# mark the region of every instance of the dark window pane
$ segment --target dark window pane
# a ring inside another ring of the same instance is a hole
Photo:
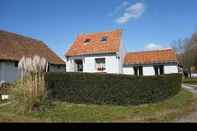
[[[137,76],[143,76],[143,67],[141,66],[135,66],[133,67],[134,69],[134,75]]]
[[[158,68],[158,66],[156,64],[154,67],[155,75],[159,75]]]
[[[160,75],[163,75],[164,73],[164,66],[162,65],[159,66],[160,71]]]
[[[88,43],[92,40],[89,39],[85,39],[84,43]]]
[[[138,67],[134,67],[134,75],[137,76],[138,76]]]
[[[106,36],[105,36],[101,38],[101,42],[106,42],[108,37]]]
[[[143,76],[143,67],[141,66],[139,66],[139,76]]]

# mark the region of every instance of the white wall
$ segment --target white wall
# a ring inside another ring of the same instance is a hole
[[[133,67],[123,67],[123,74],[130,75],[134,75],[134,71]]]
[[[74,60],[77,59],[82,59],[83,61],[83,72],[92,73],[99,72],[96,70],[96,66],[95,59],[98,58],[105,58],[105,64],[106,70],[103,72],[112,73],[120,73],[120,67],[119,63],[120,59],[117,58],[116,55],[94,55],[92,56],[76,57],[70,57],[68,61],[67,59],[66,66],[66,71],[69,72],[74,72],[74,64],[75,66]]]
[[[120,66],[119,68],[120,64],[119,66],[120,59],[117,58],[117,56],[107,56],[105,57],[106,59],[106,72],[109,73],[121,73],[120,70]]]
[[[164,74],[178,73],[178,66],[176,65],[164,65]]]
[[[74,62],[72,58],[69,58],[69,60],[66,60],[66,72],[74,72]]]
[[[154,76],[155,74],[154,67],[152,66],[143,66],[143,75],[146,76]]]
[[[87,73],[95,72],[99,72],[96,70],[96,66],[95,59],[98,58],[105,58],[105,65],[106,69],[105,72],[110,73],[120,73],[119,68],[119,60],[115,55],[113,56],[88,56],[84,58],[83,69],[84,72],[89,72]]]
[[[154,69],[153,66],[143,66],[143,76],[151,76],[155,75]],[[129,66],[131,67],[123,67],[123,74],[132,75],[134,75],[134,70],[133,66]]]
[[[155,74],[154,67],[150,65],[146,65],[144,66],[143,67],[143,76],[154,76]],[[178,73],[178,66],[176,65],[164,65],[164,74]],[[123,67],[123,74],[135,75],[134,74],[134,70],[132,66],[128,67]]]
[[[122,73],[123,73],[124,57],[125,59],[126,52],[127,52],[125,47],[124,44],[123,40],[121,39],[119,51],[117,55],[120,57],[119,66],[119,72]]]
[[[83,59],[85,59],[83,63],[83,71],[86,72],[90,72],[88,73],[95,72],[96,72],[95,65],[95,57],[86,57]],[[99,56],[98,58],[100,58]],[[103,57],[102,56],[102,58],[103,58]]]

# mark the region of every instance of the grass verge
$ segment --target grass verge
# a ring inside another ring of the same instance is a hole
[[[183,79],[182,81],[183,83],[192,84],[197,84],[197,78],[189,78],[187,79]]]
[[[25,114],[16,113],[17,111],[10,105],[5,106],[0,108],[0,122],[165,122],[172,121],[179,116],[183,115],[193,110],[193,104],[195,100],[192,94],[185,90],[181,90],[178,94],[173,97],[161,102],[152,104],[148,104],[137,106],[124,106],[102,105],[93,105],[79,104],[75,104],[63,102],[55,102],[55,106],[48,108],[42,112],[37,112]]]

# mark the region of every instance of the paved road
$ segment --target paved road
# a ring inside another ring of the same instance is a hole
[[[197,122],[197,105],[195,105],[194,110],[194,111],[187,115],[180,118],[175,121],[180,122]],[[193,94],[193,95],[197,96],[197,85],[193,85],[185,84],[183,85],[182,86],[182,87],[192,92]]]

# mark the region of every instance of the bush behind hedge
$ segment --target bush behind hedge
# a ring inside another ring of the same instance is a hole
[[[180,74],[173,74],[158,76],[151,76],[139,77],[127,75],[103,74],[81,73],[47,73],[45,76],[45,80],[47,87],[48,92],[48,96],[50,99],[61,100],[74,103],[108,104],[125,105],[134,105],[148,103],[157,102],[165,99],[169,97],[173,96],[178,93],[181,87],[181,82],[182,78]]]

